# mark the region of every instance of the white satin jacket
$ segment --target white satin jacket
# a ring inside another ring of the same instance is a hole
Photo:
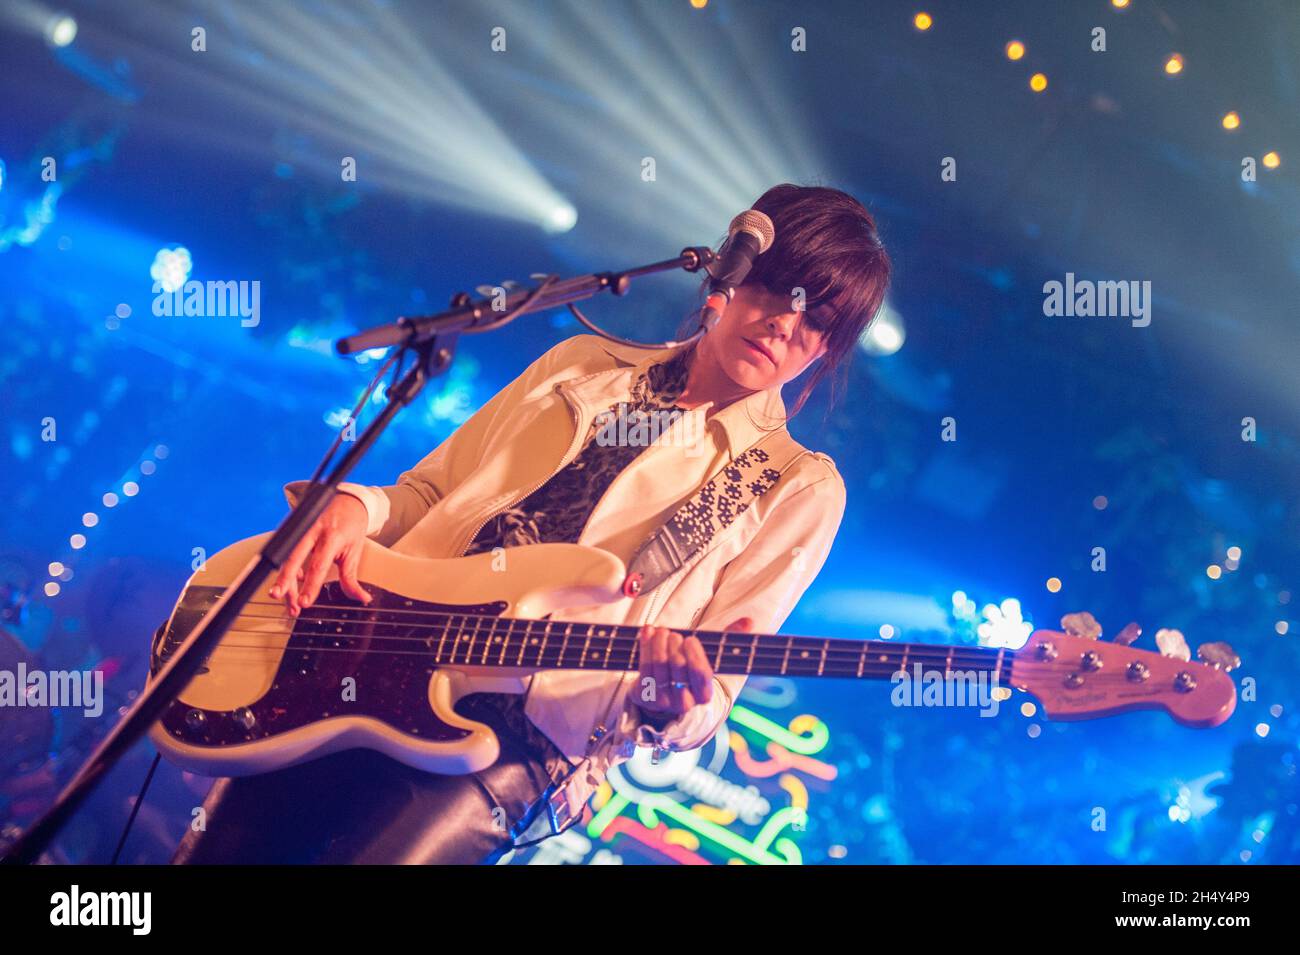
[[[442,558],[458,556],[492,515],[518,503],[576,457],[594,416],[629,398],[635,376],[674,351],[625,347],[591,334],[580,334],[550,348],[393,485],[381,487],[344,483],[340,489],[361,499],[369,515],[368,535],[381,544],[411,555]],[[830,456],[816,452],[801,456],[769,490],[650,593],[611,604],[555,613],[554,618],[584,622],[722,630],[742,615],[754,619],[753,632],[776,634],[825,562],[847,502],[844,482]],[[779,387],[753,393],[706,418],[712,403],[688,411],[616,477],[590,515],[577,543],[607,550],[627,562],[645,540],[722,467],[786,417]],[[525,713],[578,768],[565,795],[575,815],[612,766],[631,757],[638,745],[686,751],[705,745],[723,724],[747,677],[717,674],[713,697],[658,730],[644,722],[635,706],[635,672],[541,670],[532,677]],[[293,482],[284,489],[292,504],[305,482]]]

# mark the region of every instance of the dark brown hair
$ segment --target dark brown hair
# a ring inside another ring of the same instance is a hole
[[[798,413],[820,381],[831,376],[830,406],[836,399],[835,371],[842,367],[884,303],[892,268],[871,213],[857,200],[843,191],[827,187],[782,184],[769,189],[751,206],[773,220],[775,239],[768,251],[758,257],[741,287],[760,285],[773,295],[793,295],[795,287],[805,289],[805,321],[825,336],[827,353],[813,365],[812,373],[799,396],[790,417]]]

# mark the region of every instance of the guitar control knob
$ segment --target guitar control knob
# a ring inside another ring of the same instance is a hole
[[[1058,657],[1058,652],[1054,644],[1048,641],[1043,641],[1036,646],[1036,655],[1039,660],[1048,661],[1054,660]]]
[[[1180,692],[1189,692],[1195,689],[1197,685],[1197,681],[1193,675],[1186,671],[1181,671],[1174,680],[1174,689]]]
[[[246,707],[239,707],[232,714],[236,722],[246,730],[250,730],[255,726],[257,721],[256,716],[250,708]]]
[[[197,730],[202,730],[206,728],[207,724],[207,717],[204,711],[197,709],[190,709],[185,716],[185,723],[190,729]]]
[[[1087,651],[1081,655],[1081,665],[1084,670],[1095,671],[1102,669],[1103,661],[1101,655],[1095,651]]]
[[[1071,689],[1078,688],[1084,685],[1085,679],[1083,675],[1074,671],[1065,678],[1064,683],[1066,687]]]
[[[1150,676],[1149,668],[1145,664],[1140,661],[1133,661],[1128,666],[1126,672],[1127,678],[1132,682],[1145,682]]]

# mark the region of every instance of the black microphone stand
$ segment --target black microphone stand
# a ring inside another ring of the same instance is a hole
[[[519,288],[504,296],[505,309],[493,309],[491,299],[473,301],[463,291],[452,298],[452,309],[430,316],[408,317],[340,339],[335,345],[339,354],[352,354],[371,348],[391,346],[416,353],[413,364],[388,394],[388,402],[326,476],[309,484],[299,501],[261,550],[223,593],[75,775],[44,814],[24,832],[0,858],[5,865],[33,863],[107,772],[149,729],[182,692],[251,599],[284,562],[333,497],[336,490],[402,408],[411,403],[427,383],[450,367],[459,334],[493,331],[520,316],[583,300],[607,290],[623,296],[634,277],[680,268],[693,273],[713,261],[716,255],[707,247],[687,247],[675,258],[620,272],[596,273],[556,282],[553,275],[534,288]]]

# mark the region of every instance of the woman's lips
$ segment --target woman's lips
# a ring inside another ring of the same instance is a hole
[[[744,341],[757,352],[765,357],[775,368],[776,362],[772,356],[764,347],[753,341],[745,338]]]

